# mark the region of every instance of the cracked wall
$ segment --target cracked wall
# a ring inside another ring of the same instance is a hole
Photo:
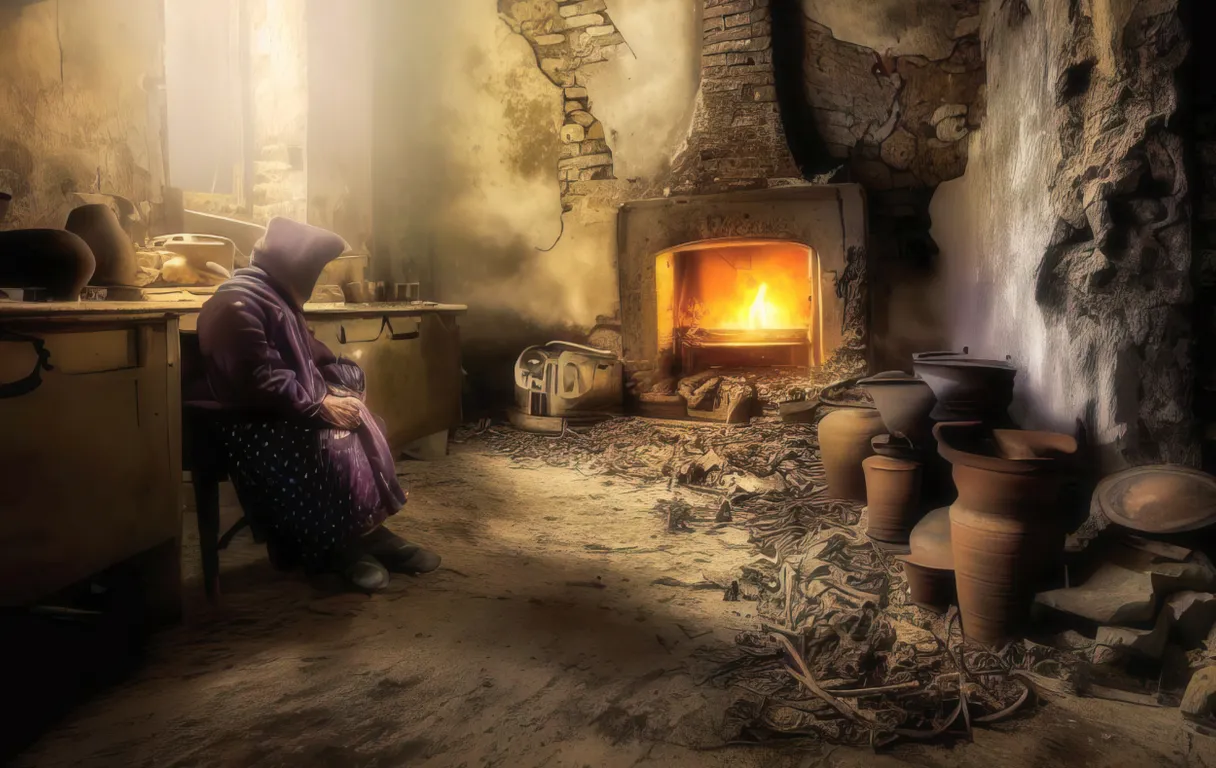
[[[426,298],[470,304],[471,310],[463,325],[467,369],[475,388],[492,396],[510,391],[513,361],[525,346],[555,338],[584,338],[601,317],[611,319],[617,311],[616,206],[644,196],[664,174],[690,120],[698,81],[699,9],[687,0],[611,0],[607,8],[548,0],[504,4],[503,17],[481,0],[457,0],[449,3],[377,3],[374,127],[374,267],[384,279],[420,279]],[[541,63],[562,58],[560,66]]]
[[[990,356],[1012,355],[1019,369],[1013,414],[1026,426],[1073,431],[1075,419],[1082,419],[1106,469],[1158,461],[1193,464],[1199,456],[1192,408],[1191,251],[1188,181],[1178,120],[1176,76],[1189,48],[1175,0],[1028,0],[1027,4],[995,3],[986,16],[984,34],[988,63],[987,115],[982,129],[971,136],[969,169],[961,179],[941,185],[932,203],[933,235],[943,251],[943,295],[950,296],[950,344]]]
[[[163,19],[160,0],[48,0],[37,3],[0,3],[0,62],[6,86],[0,94],[0,190],[14,195],[8,217],[0,225],[5,228],[64,226],[74,191],[118,194],[134,200],[160,204],[164,185]]]

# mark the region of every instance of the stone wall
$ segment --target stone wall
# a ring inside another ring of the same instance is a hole
[[[993,356],[1011,355],[1020,368],[1014,414],[1026,426],[1073,431],[1075,419],[1083,420],[1106,468],[1160,461],[1193,464],[1199,457],[1192,409],[1191,250],[1188,184],[1178,120],[1177,75],[1189,47],[1175,0],[1031,0],[993,5],[985,20],[984,37],[988,60],[987,113],[983,128],[971,137],[969,166],[964,178],[941,185],[932,203],[933,235],[943,251],[944,276],[938,295],[951,298],[950,344]]]
[[[6,86],[0,91],[0,189],[15,198],[2,228],[62,227],[72,206],[72,192],[117,194],[156,207],[161,202],[165,173],[164,149],[163,24],[161,0],[74,0],[70,2],[0,3],[0,66]]]
[[[868,193],[870,221],[871,351],[874,368],[910,370],[911,354],[943,345],[946,325],[938,304],[924,299],[939,269],[937,247],[930,236],[929,202],[938,183],[963,175],[968,157],[967,135],[981,124],[984,113],[985,72],[979,38],[979,4],[976,0],[954,0],[948,3],[883,3],[848,8],[821,2],[805,2],[803,15],[800,57],[804,110],[798,117],[796,152],[805,171],[835,170],[835,179],[860,182]],[[893,31],[904,24],[901,36]]]

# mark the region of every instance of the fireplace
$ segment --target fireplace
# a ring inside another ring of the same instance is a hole
[[[808,378],[865,367],[867,320],[864,196],[858,185],[808,185],[690,197],[675,197],[623,204],[618,221],[622,345],[632,395],[673,392],[676,381],[708,371],[783,369],[805,371]]]
[[[804,244],[785,240],[730,238],[685,244],[659,254],[655,269],[660,355],[676,361],[679,374],[691,375],[713,367],[807,366],[823,360],[814,352],[821,335],[817,330],[818,267],[815,252]]]

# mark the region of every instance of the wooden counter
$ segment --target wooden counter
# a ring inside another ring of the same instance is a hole
[[[21,394],[0,399],[0,553],[0,607],[36,602],[116,563],[138,557],[153,612],[171,620],[180,609],[181,461],[181,395],[180,334],[194,331],[204,298],[185,301],[34,303],[0,302],[0,351],[0,384],[25,380],[39,361],[34,345],[10,334],[41,340],[53,369],[41,371],[38,385]],[[390,443],[396,449],[459,424],[462,375],[457,317],[467,310],[462,305],[390,304],[309,304],[304,311],[317,337],[332,350],[359,363],[367,374],[369,407],[386,421]]]

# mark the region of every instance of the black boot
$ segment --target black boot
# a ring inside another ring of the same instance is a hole
[[[397,573],[416,574],[428,573],[437,569],[441,563],[441,557],[437,554],[401,538],[381,525],[361,539],[361,548],[363,552],[373,556],[383,564],[389,571]]]

